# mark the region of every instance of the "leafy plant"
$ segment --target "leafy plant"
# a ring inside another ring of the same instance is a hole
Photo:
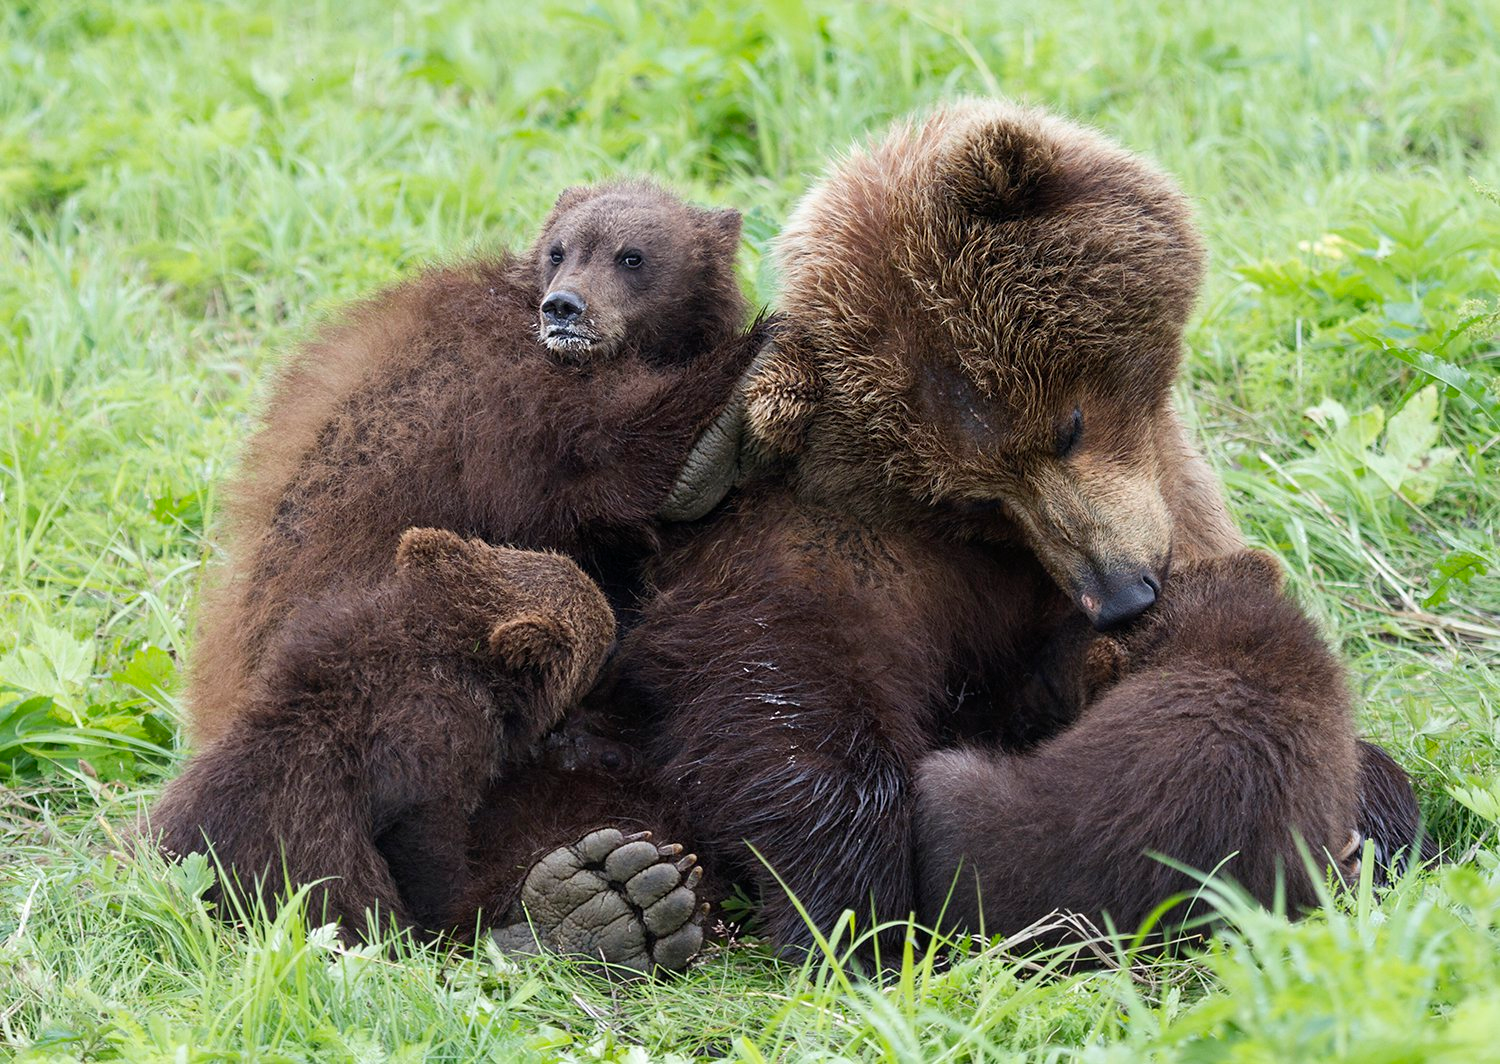
[[[1287,465],[1298,477],[1346,496],[1358,498],[1372,510],[1398,499],[1418,508],[1430,502],[1453,474],[1458,453],[1454,448],[1436,445],[1442,428],[1435,385],[1416,392],[1388,421],[1382,408],[1375,404],[1352,416],[1338,400],[1327,399],[1304,412],[1322,431],[1317,455]]]

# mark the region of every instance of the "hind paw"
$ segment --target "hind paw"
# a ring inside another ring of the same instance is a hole
[[[708,907],[700,903],[697,888],[702,876],[694,855],[681,856],[682,846],[655,844],[649,832],[628,835],[610,827],[591,832],[574,843],[546,854],[528,871],[519,900],[518,923],[494,932],[495,941],[505,949],[534,944],[561,953],[583,955],[643,972],[683,970],[703,943],[703,920]]]

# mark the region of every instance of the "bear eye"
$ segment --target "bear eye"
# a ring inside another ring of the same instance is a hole
[[[631,250],[621,254],[618,260],[623,267],[633,270],[638,269],[643,265],[644,260],[643,256],[639,251]]]
[[[559,264],[563,262],[565,256],[562,248],[558,246],[554,246],[550,251],[549,255],[550,261],[554,264]]]
[[[1059,458],[1066,458],[1076,447],[1081,439],[1083,428],[1083,417],[1080,408],[1075,407],[1070,419],[1059,429],[1056,442],[1056,453]]]

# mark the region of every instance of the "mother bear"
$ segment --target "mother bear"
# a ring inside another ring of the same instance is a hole
[[[949,921],[1013,931],[1056,906],[1109,915],[1127,927],[1193,879],[1151,858],[1156,852],[1194,869],[1220,868],[1269,903],[1280,883],[1292,908],[1317,899],[1300,846],[1325,865],[1350,854],[1361,767],[1342,670],[1263,561],[1245,555],[1214,477],[1188,440],[1169,398],[1204,260],[1185,199],[1167,176],[1090,130],[1007,102],[973,100],[946,107],[841,162],[802,202],[779,241],[785,322],[743,389],[743,440],[730,425],[710,440],[720,464],[753,466],[748,483],[659,562],[656,594],[618,650],[611,685],[596,698],[610,724],[642,747],[647,780],[620,817],[692,842],[711,871],[756,885],[772,942],[804,947],[812,935],[787,890],[824,929],[844,910],[934,922],[957,881]],[[473,827],[491,870],[490,911],[515,896],[515,855],[569,824],[552,785],[544,817],[511,780]],[[539,866],[522,895],[543,938],[565,908],[547,890],[577,849],[565,847]],[[1092,639],[1088,631],[1126,627],[1165,593],[1169,627],[1144,645]],[[1121,664],[1127,678],[1085,707],[1089,669]],[[1201,630],[1234,644],[1205,650],[1186,637]]]

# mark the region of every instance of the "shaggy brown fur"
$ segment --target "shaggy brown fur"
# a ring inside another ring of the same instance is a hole
[[[1383,885],[1404,872],[1412,860],[1425,865],[1441,858],[1437,845],[1423,828],[1421,811],[1408,775],[1386,751],[1372,743],[1361,741],[1359,747],[1361,771],[1357,825],[1361,843],[1368,839],[1372,844],[1374,882]]]
[[[1201,272],[1201,252],[1181,196],[1166,177],[1092,132],[1009,105],[979,102],[950,107],[844,162],[804,199],[780,241],[785,325],[748,386],[749,429],[763,462],[780,462],[785,485],[746,493],[684,552],[663,561],[659,595],[620,650],[628,694],[660,717],[651,737],[664,788],[677,788],[694,816],[693,842],[762,889],[771,937],[794,945],[810,939],[794,907],[741,842],[752,844],[824,927],[846,907],[898,918],[913,909],[912,772],[926,753],[961,736],[1014,744],[1026,740],[1016,693],[1073,601],[1102,624],[1122,587],[1165,579],[1169,553],[1190,562],[1240,545],[1211,476],[1185,439],[1169,403],[1183,328]]]
[[[659,785],[689,819],[689,838],[720,872],[758,887],[772,940],[802,946],[811,936],[775,877],[779,875],[823,928],[845,908],[900,919],[916,906],[913,775],[931,752],[959,739],[1012,749],[1047,738],[1078,715],[1077,687],[1091,640],[1075,624],[1079,610],[1099,629],[1125,624],[1151,605],[1168,572],[1241,549],[1214,478],[1188,441],[1170,402],[1185,321],[1200,279],[1202,254],[1182,196],[1167,177],[1091,131],[1010,104],[976,101],[949,107],[843,162],[803,201],[781,240],[784,324],[746,387],[751,457],[781,476],[746,492],[658,566],[659,590],[615,659],[617,705],[638,711]],[[1354,746],[1338,669],[1290,604],[1247,596],[1242,616],[1228,603],[1221,631],[1272,641],[1289,624],[1298,636],[1267,677],[1221,670],[1188,693],[1206,718],[1223,699],[1251,705],[1265,733],[1243,739],[1308,761],[1273,808],[1316,844],[1348,836],[1354,822]],[[1161,901],[1162,879],[1105,877],[1081,886],[1064,880],[1073,850],[1061,843],[1017,900],[995,899],[1001,913],[1086,892],[1092,903],[1125,916]],[[1183,852],[1210,868],[1239,843],[1215,775],[1186,772],[1175,783]],[[924,795],[923,824],[960,826],[1015,785],[974,773],[974,793]],[[1094,806],[1088,859],[1138,868],[1132,813]],[[1051,788],[1088,788],[1103,763],[1116,767],[1128,792],[1136,753],[1131,732],[1086,730],[1094,760]],[[1285,866],[1286,850],[1273,838],[1256,836],[1235,871],[1258,886]],[[1331,699],[1316,718],[1287,684],[1290,678]],[[1249,754],[1232,761],[1253,777],[1276,766]],[[1149,759],[1141,765],[1143,793],[1160,794]],[[1249,778],[1246,793],[1266,794],[1278,781]],[[1146,669],[1135,689],[1171,685]],[[1003,860],[1002,850],[986,846],[974,858]],[[1191,721],[1193,708],[1162,706]]]
[[[729,398],[732,385],[754,354],[760,335],[738,336],[747,312],[732,273],[740,226],[737,212],[694,209],[653,186],[630,183],[564,192],[531,251],[429,272],[353,308],[285,366],[229,496],[227,565],[203,597],[188,699],[199,745],[223,733],[256,694],[252,678],[274,636],[307,603],[376,584],[387,575],[397,539],[408,526],[442,527],[492,542],[568,552],[617,597],[623,598],[640,559],[656,542],[656,516],[693,441]]]
[[[898,126],[885,140],[845,161],[804,199],[779,240],[784,275],[781,349],[750,385],[750,428],[769,448],[797,456],[789,476],[799,496],[842,506],[876,526],[898,518],[930,528],[936,510],[963,516],[947,529],[1002,541],[1022,540],[1092,619],[1125,577],[1163,577],[1169,561],[1218,555],[1241,544],[1211,473],[1186,438],[1169,402],[1185,323],[1201,279],[1203,254],[1186,203],[1170,178],[1097,134],[1043,113],[993,101],[972,101],[940,110],[922,124]]]
[[[467,819],[502,766],[519,760],[593,682],[614,637],[614,614],[598,588],[569,558],[495,547],[443,531],[418,529],[402,536],[392,572],[373,588],[344,591],[296,614],[279,632],[263,664],[264,681],[222,738],[191,761],[154,809],[150,825],[166,851],[180,855],[212,848],[215,856],[243,890],[271,905],[282,887],[315,884],[311,915],[340,921],[347,931],[362,932],[367,908],[402,927],[439,928],[453,920],[452,899],[466,888]]]
[[[1347,692],[1339,668],[1310,622],[1281,592],[1277,563],[1263,554],[1246,552],[1178,568],[1157,606],[1117,639],[1118,680],[1088,705],[1079,723],[1028,753],[958,750],[930,755],[918,769],[916,827],[921,917],[928,923],[1012,935],[1058,908],[1082,913],[1101,923],[1106,912],[1122,930],[1134,930],[1160,901],[1195,888],[1198,880],[1152,857],[1236,879],[1258,902],[1272,904],[1280,888],[1292,913],[1316,904],[1317,893],[1298,848],[1300,841],[1317,861],[1328,862],[1348,852],[1360,771]]]

